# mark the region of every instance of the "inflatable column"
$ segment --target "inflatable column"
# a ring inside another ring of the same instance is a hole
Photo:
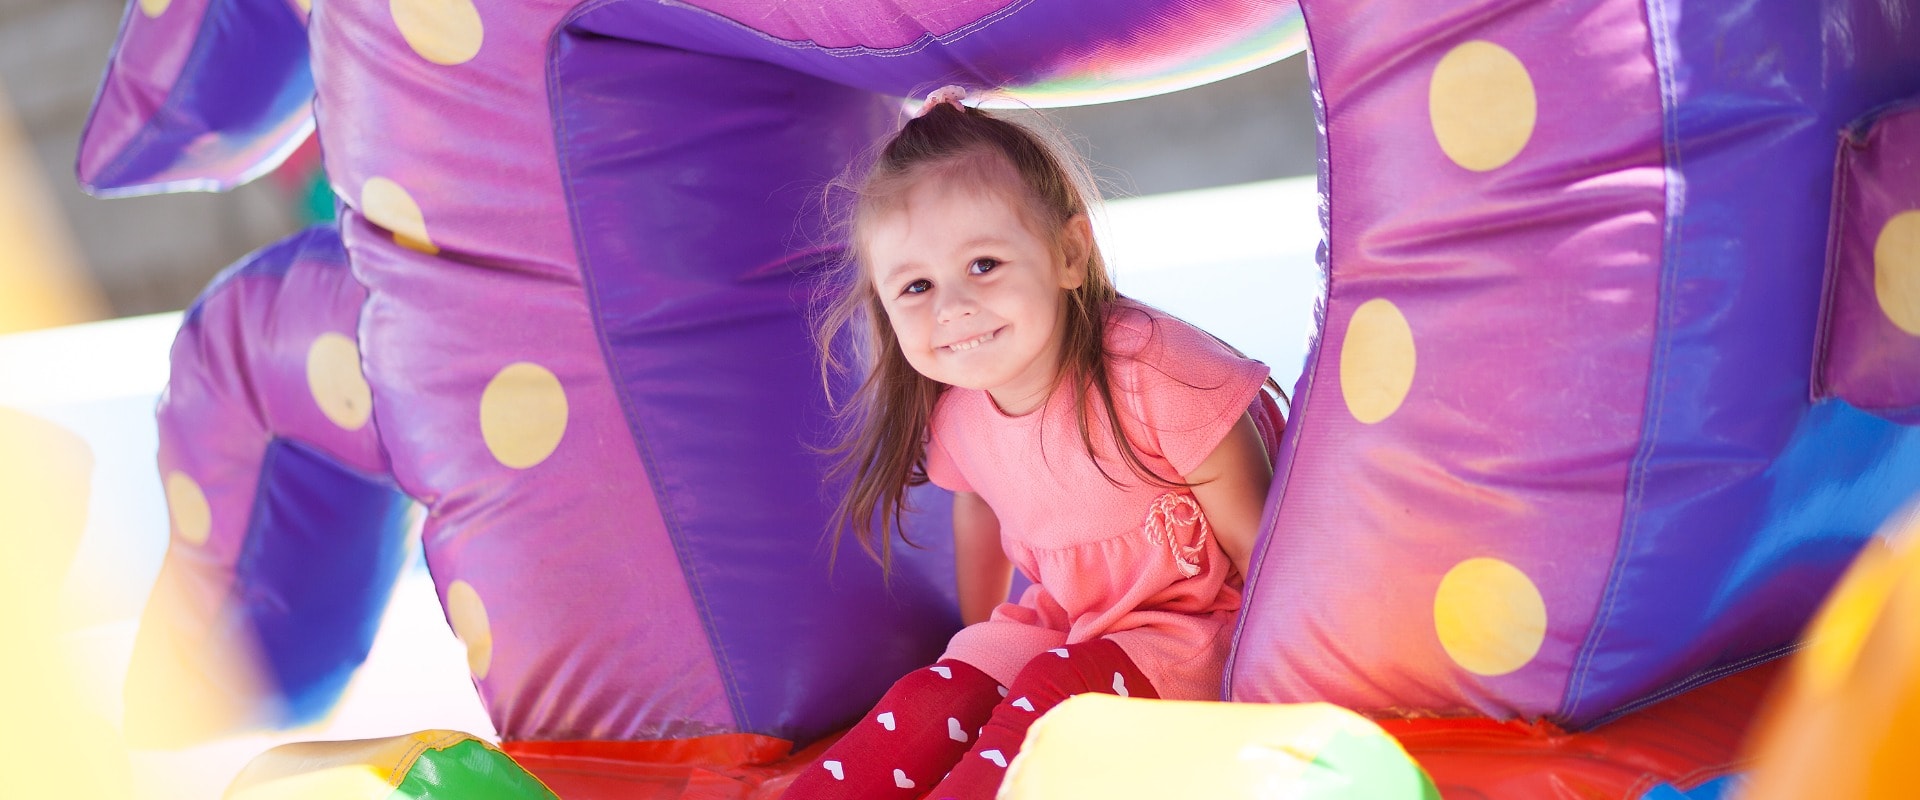
[[[1319,339],[1300,383],[1228,683],[1234,700],[1328,700],[1365,711],[1541,717],[1580,727],[1783,653],[1857,548],[1920,482],[1920,436],[1840,400],[1809,401],[1830,235],[1851,247],[1882,230],[1911,231],[1912,207],[1889,202],[1856,221],[1833,193],[1838,132],[1875,107],[1920,93],[1920,33],[1908,6],[1859,0],[1725,5],[1675,0],[1588,0],[1547,4],[1342,2],[1303,3],[1323,130],[1328,291]],[[1910,351],[1882,344],[1850,349],[1855,373],[1915,375]],[[1876,325],[1880,309],[1854,302],[1849,319]],[[1913,275],[1911,243],[1891,263]],[[1860,287],[1857,257],[1840,286]]]
[[[172,538],[139,631],[127,685],[128,737],[152,743],[178,743],[233,730],[314,722],[331,707],[366,654],[405,555],[407,498],[394,487],[373,420],[370,390],[361,373],[355,325],[366,293],[352,278],[335,228],[315,227],[248,257],[216,280],[188,312],[173,348],[171,377],[159,407],[159,465],[171,517]]]
[[[273,169],[311,135],[313,86],[304,27],[310,0],[131,0],[94,106],[81,136],[76,170],[80,185],[95,196],[112,197],[172,191],[230,189]]]

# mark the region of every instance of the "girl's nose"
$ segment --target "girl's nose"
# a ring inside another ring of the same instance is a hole
[[[942,323],[950,323],[972,315],[977,311],[977,305],[971,291],[966,288],[943,287],[937,308],[937,320]]]

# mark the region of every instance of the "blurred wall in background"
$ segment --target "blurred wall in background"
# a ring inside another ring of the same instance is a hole
[[[88,197],[78,189],[72,173],[78,141],[126,5],[115,0],[0,0],[0,83],[11,98],[18,126],[23,130],[58,215],[70,229],[82,264],[106,299],[108,316],[124,316],[183,308],[218,270],[246,253],[297,228],[296,203],[262,181],[227,195],[192,194],[104,201]],[[16,265],[0,263],[0,270],[16,269]]]
[[[72,174],[77,143],[126,4],[116,0],[0,0],[0,86],[9,98],[41,186],[39,224],[65,225],[75,273],[92,278],[93,314],[118,317],[184,308],[219,270],[250,251],[291,233],[313,217],[314,199],[297,185],[264,179],[225,195],[197,193],[113,200],[92,199],[78,190]],[[1314,173],[1316,148],[1312,106],[1302,58],[1296,57],[1243,76],[1188,91],[1126,103],[1050,112],[1055,121],[1078,138],[1103,179],[1125,195],[1145,195]],[[0,284],[28,265],[0,254]]]
[[[106,311],[104,299],[84,268],[63,218],[57,213],[48,188],[14,115],[4,89],[0,85],[0,334],[99,319]]]

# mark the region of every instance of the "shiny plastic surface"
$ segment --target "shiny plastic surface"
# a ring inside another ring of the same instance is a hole
[[[556,800],[556,794],[495,746],[458,731],[431,730],[380,739],[297,743],[274,748],[254,759],[224,794],[227,800],[487,800]]]
[[[1862,0],[1730,7],[1708,3],[1586,1],[1514,8],[1491,2],[1310,4],[1304,7],[1325,131],[1329,291],[1321,333],[1298,396],[1229,684],[1235,700],[1329,700],[1383,715],[1415,711],[1553,719],[1574,729],[1782,652],[1859,543],[1920,484],[1920,436],[1844,405],[1807,402],[1836,130],[1862,112],[1920,88],[1920,28],[1900,23],[1900,8]]]
[[[1895,106],[1875,110],[1848,127],[1838,146],[1827,270],[1813,389],[1816,400],[1835,396],[1877,415],[1908,424],[1920,424],[1920,97]]]
[[[336,230],[322,225],[255,253],[220,276],[187,313],[173,350],[171,379],[159,407],[159,473],[168,498],[173,535],[136,642],[126,690],[129,737],[150,742],[180,742],[217,732],[311,721],[326,713],[364,657],[404,557],[406,501],[388,480],[385,455],[369,422],[351,337],[364,290],[351,278]]]
[[[1743,799],[1760,800],[1813,797],[1888,798],[1910,796],[1915,789],[1911,766],[1920,754],[1920,507],[1914,507],[1889,524],[1884,537],[1863,550],[1807,631],[1809,645],[1794,658],[1747,751],[1755,763]]]
[[[305,12],[291,0],[135,0],[129,1],[118,40],[81,139],[76,168],[82,187],[99,196],[118,196],[193,190],[227,190],[269,172],[306,140],[313,130],[313,84],[304,32]]]
[[[1497,721],[1480,718],[1386,720],[1382,725],[1432,777],[1443,797],[1585,800],[1592,798],[1636,800],[1663,783],[1685,791],[1745,768],[1749,762],[1740,749],[1761,702],[1778,680],[1778,664],[1768,664],[1700,686],[1587,731],[1569,732],[1547,722]]]

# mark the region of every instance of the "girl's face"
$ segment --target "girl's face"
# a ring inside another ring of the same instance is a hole
[[[1059,369],[1065,322],[1065,292],[1083,284],[1091,234],[1084,217],[1077,217],[1055,238],[1034,233],[1018,206],[999,192],[948,180],[920,180],[906,190],[898,207],[875,217],[866,227],[863,243],[872,282],[908,363],[926,378],[953,386],[987,391],[1002,411],[1015,416],[1035,410],[1043,403]]]

